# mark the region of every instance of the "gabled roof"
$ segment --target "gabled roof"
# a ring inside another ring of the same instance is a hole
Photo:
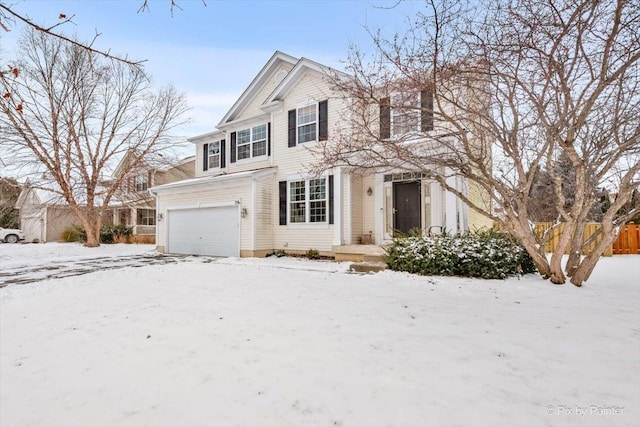
[[[148,168],[161,171],[165,171],[195,159],[195,156],[190,156],[181,160],[171,161],[171,157],[165,157],[161,152],[154,152],[146,155],[141,161],[139,168]],[[122,170],[133,154],[133,150],[130,148],[120,161],[114,172],[113,177],[109,178],[114,179],[122,175]],[[110,179],[105,178],[106,182]]]
[[[48,182],[39,186],[33,186],[28,178],[23,185],[20,193],[15,205],[15,208],[20,209],[22,208],[30,195],[35,199],[36,204],[41,205],[61,204],[65,203],[58,185],[54,183]]]
[[[254,79],[218,124],[218,128],[235,119],[237,113],[241,112],[244,107],[250,102],[271,75],[271,74],[282,62],[294,65],[300,61],[296,58],[282,52],[276,51]]]
[[[294,67],[280,83],[276,87],[266,100],[262,103],[262,108],[267,108],[276,102],[283,99],[305,74],[309,70],[328,76],[335,76],[339,78],[350,78],[348,74],[339,71],[306,58],[300,58]]]

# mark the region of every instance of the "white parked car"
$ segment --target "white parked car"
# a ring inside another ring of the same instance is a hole
[[[24,240],[24,234],[22,230],[16,229],[8,229],[0,227],[0,241],[6,243],[17,243]]]

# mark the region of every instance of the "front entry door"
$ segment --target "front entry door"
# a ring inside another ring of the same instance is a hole
[[[421,228],[421,184],[418,180],[413,182],[397,182],[393,184],[394,206],[394,230],[406,234],[413,228]]]

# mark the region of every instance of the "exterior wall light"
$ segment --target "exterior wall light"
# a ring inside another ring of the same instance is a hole
[[[368,187],[367,191],[367,195],[370,196],[372,196],[373,192],[372,188],[370,187]]]

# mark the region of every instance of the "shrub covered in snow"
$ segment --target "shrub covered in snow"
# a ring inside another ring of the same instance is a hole
[[[493,230],[455,235],[443,235],[432,237],[416,237],[396,238],[387,250],[386,261],[390,269],[425,275],[459,276],[474,277],[489,279],[502,279],[520,273],[534,273],[536,269],[531,258],[524,248],[514,239],[509,235]]]

